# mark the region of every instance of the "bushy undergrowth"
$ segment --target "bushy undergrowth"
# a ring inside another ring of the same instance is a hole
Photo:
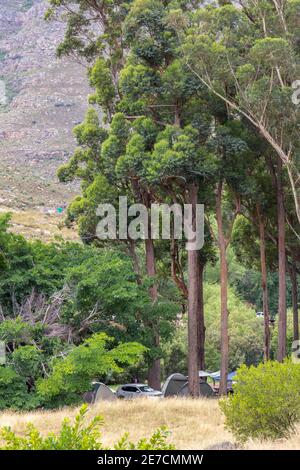
[[[85,425],[85,421],[88,410],[87,405],[83,405],[75,419],[74,425],[69,420],[65,419],[58,434],[50,434],[44,438],[33,424],[28,424],[26,431],[25,436],[18,436],[9,428],[3,428],[0,433],[0,438],[3,442],[1,450],[98,450],[105,449],[102,443],[102,437],[100,429],[103,424],[103,420],[100,416],[96,416],[89,424]],[[166,428],[159,428],[149,439],[145,438],[136,443],[130,442],[128,434],[124,434],[113,446],[113,450],[171,450],[175,447],[167,442],[168,434]]]
[[[261,364],[257,367],[252,366],[248,369],[245,365],[239,369],[236,378],[237,383],[234,387],[234,395],[220,401],[220,406],[226,417],[226,425],[239,441],[245,441],[251,438],[269,439],[286,438],[294,431],[296,423],[300,421],[300,366],[287,361],[282,364],[277,362],[269,362],[265,364]]]
[[[117,247],[98,247],[60,241],[45,244],[41,241],[30,241],[10,231],[10,214],[0,215],[0,339],[6,346],[6,367],[0,367],[0,409],[29,410],[41,407],[52,408],[82,403],[82,393],[89,391],[93,380],[114,383],[127,382],[138,376],[142,382],[145,378],[149,366],[155,358],[162,356],[162,352],[153,342],[153,324],[160,332],[162,342],[170,336],[177,320],[178,306],[174,300],[174,282],[168,281],[169,288],[164,287],[164,294],[154,306],[149,295],[150,280],[146,279],[140,284],[133,269],[131,257]],[[140,361],[142,349],[144,353],[144,362]]]

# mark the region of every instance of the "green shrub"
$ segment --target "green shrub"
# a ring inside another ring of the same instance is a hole
[[[270,439],[285,438],[289,436],[294,429],[295,424],[300,420],[300,366],[287,361],[285,363],[271,362],[261,364],[257,367],[252,366],[248,368],[244,366],[238,370],[236,379],[237,383],[234,387],[234,395],[220,401],[220,406],[226,417],[226,427],[230,429],[239,441],[245,441],[250,438]]]
[[[35,346],[25,345],[14,350],[11,356],[12,363],[16,372],[21,376],[26,378],[35,378],[39,376],[41,366],[42,358],[42,354],[40,350]]]
[[[38,406],[39,404],[36,394],[29,394],[27,388],[25,378],[20,376],[10,367],[0,367],[0,409],[24,409],[29,410],[34,408]]]
[[[44,405],[49,406],[65,405],[75,403],[81,400],[81,396],[85,391],[89,390],[91,381],[95,378],[113,372],[118,373],[123,372],[124,365],[133,365],[138,364],[146,348],[139,344],[134,342],[128,343],[120,343],[112,348],[113,339],[104,333],[96,333],[78,346],[73,348],[65,358],[61,359],[56,359],[53,363],[53,368],[50,375],[46,378],[38,381],[37,386],[38,393]]]
[[[99,450],[104,449],[101,440],[100,428],[103,423],[102,418],[98,416],[93,419],[90,424],[85,426],[84,423],[88,409],[87,405],[83,405],[76,417],[73,426],[67,418],[63,422],[59,434],[50,434],[44,438],[36,428],[31,424],[28,425],[25,437],[19,437],[9,428],[3,428],[0,433],[0,438],[5,442],[1,450]],[[167,443],[167,438],[168,434],[163,427],[155,432],[149,440],[143,439],[136,444],[130,442],[127,434],[122,437],[114,446],[114,450],[129,450],[133,449],[142,450],[170,450],[175,447]]]

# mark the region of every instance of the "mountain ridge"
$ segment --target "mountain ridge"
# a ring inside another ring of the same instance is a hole
[[[66,58],[61,60],[56,57],[55,51],[64,34],[64,25],[59,22],[45,22],[44,17],[48,1],[40,0],[14,0],[7,4],[7,0],[0,0],[0,169],[1,173],[0,184],[0,206],[16,209],[38,208],[44,211],[51,211],[57,207],[66,204],[78,191],[78,184],[63,185],[58,182],[56,175],[57,168],[66,161],[74,149],[75,142],[72,130],[75,125],[82,121],[87,107],[87,96],[90,91],[85,67]]]

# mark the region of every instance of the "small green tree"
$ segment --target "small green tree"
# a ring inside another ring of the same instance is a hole
[[[109,345],[114,340],[103,333],[94,334],[94,335],[78,346],[73,348],[65,358],[55,360],[53,364],[53,368],[49,377],[39,381],[37,385],[38,393],[44,403],[48,405],[57,404],[61,403],[66,404],[74,403],[80,399],[80,395],[89,389],[91,381],[102,375],[114,372],[119,374],[123,371],[122,366],[127,365],[134,365],[138,363],[145,351],[145,347],[137,343],[122,343],[109,349]]]
[[[245,441],[251,438],[270,439],[284,438],[288,437],[294,429],[296,423],[300,421],[300,368],[298,364],[294,364],[288,361],[281,363],[270,361],[257,367],[252,366],[248,369],[245,365],[238,371],[234,388],[234,394],[220,401],[220,405],[226,419],[226,425],[233,433],[238,440]]]
[[[40,374],[40,370],[43,356],[41,351],[35,346],[27,345],[15,349],[11,355],[11,361],[13,365],[14,369],[20,376],[25,378],[26,382],[29,387],[33,386],[35,380]]]

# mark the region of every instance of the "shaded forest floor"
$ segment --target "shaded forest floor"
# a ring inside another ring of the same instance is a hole
[[[89,417],[100,415],[104,417],[104,424],[102,430],[104,445],[109,447],[115,442],[127,431],[130,435],[130,440],[135,441],[143,437],[149,437],[160,426],[167,426],[170,433],[169,441],[175,445],[178,450],[200,450],[211,448],[221,449],[227,447],[230,442],[234,446],[234,438],[224,427],[224,420],[219,408],[217,400],[209,400],[173,399],[159,400],[141,399],[133,401],[121,401],[101,403],[95,405],[90,408]],[[26,423],[31,422],[44,434],[58,431],[62,420],[66,417],[73,419],[79,409],[65,408],[58,411],[39,411],[27,413],[0,412],[0,426],[9,426],[19,434],[24,434]],[[244,449],[300,449],[300,425],[297,432],[288,440],[281,440],[274,442],[266,442],[254,441],[247,444]]]

